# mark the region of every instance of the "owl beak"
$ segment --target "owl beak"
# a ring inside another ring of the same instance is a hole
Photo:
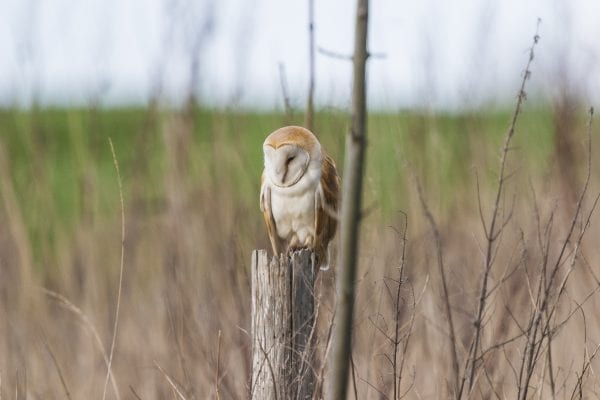
[[[288,171],[287,167],[281,179],[281,186],[287,187],[290,186],[295,185],[302,177],[308,165],[308,161],[307,161],[302,169],[298,171],[297,175],[295,176],[288,176],[289,169]],[[289,181],[286,182],[286,181],[289,177]]]
[[[294,159],[297,157],[302,157],[304,162],[302,166],[299,170],[295,177],[291,175],[289,166],[290,164],[289,159],[290,161],[289,153],[282,153],[281,157],[286,157],[281,159],[282,162],[277,163],[277,165],[274,169],[274,173],[271,180],[276,186],[281,187],[288,187],[293,185],[298,182],[303,175],[305,171],[308,166],[310,159],[308,155],[300,154],[296,154],[290,159]]]
[[[277,168],[275,170],[275,177],[278,181],[278,185],[282,187],[285,183],[285,179],[287,174],[287,166],[283,167]]]

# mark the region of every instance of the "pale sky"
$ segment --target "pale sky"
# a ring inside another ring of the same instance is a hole
[[[44,104],[77,105],[97,99],[103,104],[144,104],[152,92],[160,88],[162,102],[178,104],[188,93],[194,46],[199,70],[197,86],[201,101],[218,106],[236,106],[265,108],[282,107],[279,64],[284,66],[290,97],[294,106],[303,108],[308,82],[307,0],[0,0],[0,104],[28,106],[35,96]],[[394,109],[415,106],[430,106],[450,109],[466,105],[508,103],[514,97],[538,18],[542,19],[530,90],[535,96],[548,100],[564,87],[571,87],[586,102],[592,104],[600,100],[600,0],[423,0],[419,1],[371,0],[369,44],[371,52],[385,55],[369,61],[368,92],[370,106]],[[316,45],[343,54],[349,54],[352,49],[355,2],[347,0],[315,0]],[[348,61],[317,55],[316,95],[318,105],[326,107],[346,107],[349,103],[351,65]]]

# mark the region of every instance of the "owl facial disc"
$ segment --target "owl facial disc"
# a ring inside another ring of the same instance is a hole
[[[268,145],[264,145],[265,161],[265,165],[267,173],[272,183],[276,186],[284,188],[289,187],[297,183],[303,176],[310,162],[310,157],[307,151],[296,145],[290,144],[285,144],[280,146],[276,149]]]

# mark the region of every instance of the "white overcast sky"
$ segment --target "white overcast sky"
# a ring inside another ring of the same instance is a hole
[[[0,104],[27,106],[35,96],[44,104],[78,105],[96,98],[103,104],[142,104],[159,88],[163,102],[178,102],[188,93],[193,47],[197,45],[199,76],[197,86],[201,101],[220,106],[237,105],[262,108],[281,107],[279,64],[284,65],[291,101],[296,106],[303,107],[308,79],[307,0],[0,0]],[[372,106],[391,108],[417,106],[452,108],[459,106],[509,102],[514,95],[539,16],[542,20],[530,91],[547,100],[567,86],[591,104],[600,100],[600,0],[371,0],[369,47],[372,52],[385,55],[371,60],[369,66],[369,101]],[[348,55],[352,48],[355,1],[346,0],[315,0],[315,26],[317,46]],[[317,55],[317,103],[322,106],[345,107],[349,102],[351,67],[350,62]]]

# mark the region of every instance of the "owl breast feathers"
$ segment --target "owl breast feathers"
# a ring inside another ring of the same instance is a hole
[[[340,182],[334,161],[325,153],[315,135],[305,128],[294,126],[289,126],[277,130],[269,135],[263,144],[264,158],[264,169],[261,180],[260,205],[266,224],[274,255],[301,248],[309,248],[315,251],[319,266],[327,264],[328,245],[336,233],[338,203]]]

